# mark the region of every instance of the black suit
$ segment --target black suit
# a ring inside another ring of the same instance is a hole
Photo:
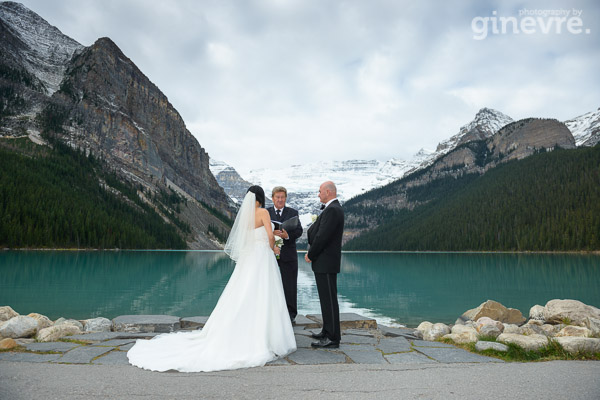
[[[311,261],[319,295],[323,322],[323,332],[330,340],[339,342],[341,338],[338,301],[337,296],[337,275],[340,271],[341,263],[341,253],[344,222],[344,212],[338,201],[334,200],[324,210],[307,232],[309,245],[308,257]]]
[[[284,293],[288,310],[291,320],[295,319],[297,315],[297,288],[298,266],[298,260],[296,246],[296,241],[302,234],[303,230],[300,221],[295,229],[287,231],[289,238],[283,240],[280,256],[278,260],[278,264],[280,268]],[[289,207],[285,206],[282,213],[281,217],[277,217],[274,206],[267,209],[270,215],[271,220],[283,222],[288,220],[293,217],[299,215],[297,210]]]

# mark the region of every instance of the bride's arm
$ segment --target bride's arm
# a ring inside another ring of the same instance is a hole
[[[269,239],[269,243],[272,250],[273,249],[275,245],[275,241],[270,218],[269,212],[265,209],[261,209],[261,221],[262,221],[267,233]]]

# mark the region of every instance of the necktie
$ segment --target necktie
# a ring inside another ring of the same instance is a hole
[[[277,219],[280,219],[281,217],[281,210],[277,209],[276,211]]]
[[[326,206],[325,204],[321,204],[320,209],[320,210],[324,210]]]

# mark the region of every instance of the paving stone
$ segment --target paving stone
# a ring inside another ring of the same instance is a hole
[[[310,330],[306,329],[302,326],[294,326],[293,329],[295,334],[303,335],[306,336],[310,336],[313,332]]]
[[[95,332],[93,333],[83,334],[68,336],[69,339],[85,341],[94,342],[99,341],[103,341],[118,338],[121,333],[119,332]]]
[[[344,354],[337,352],[323,350],[309,349],[299,349],[287,357],[290,360],[297,364],[306,365],[328,364],[341,363],[345,363],[346,357]]]
[[[381,339],[379,343],[376,347],[386,354],[401,352],[407,352],[411,350],[410,343],[405,338],[401,337],[394,338],[385,338]]]
[[[194,317],[191,317],[181,318],[180,323],[181,328],[184,329],[193,328],[204,327],[209,317],[203,316],[198,316]]]
[[[38,363],[55,361],[62,355],[58,354],[44,354],[24,353],[6,352],[4,353],[0,353],[0,361],[28,362],[38,362]]]
[[[138,339],[111,339],[113,340],[104,341],[97,343],[96,343],[92,346],[96,346],[115,347],[120,346],[135,342]]]
[[[151,339],[161,334],[161,333],[154,332],[148,333],[126,333],[124,332],[114,338],[117,339]]]
[[[76,343],[62,342],[46,342],[42,343],[31,343],[24,346],[27,350],[45,352],[50,351],[55,352],[59,352],[63,353],[81,345]]]
[[[461,363],[474,362],[478,363],[485,362],[503,362],[502,360],[471,353],[465,350],[457,348],[445,348],[423,347],[419,347],[418,351],[423,354],[442,363]]]
[[[99,356],[112,350],[112,348],[106,347],[85,346],[81,346],[70,351],[64,354],[62,357],[55,361],[59,363],[86,364],[90,363],[94,358]]]
[[[374,337],[374,333],[372,333],[372,331],[365,329],[356,329],[350,328],[352,329],[343,329],[342,331],[342,335],[356,335],[361,336]]]
[[[341,337],[341,341],[345,343],[352,344],[369,344],[376,345],[378,342],[378,340],[372,337],[361,336],[357,335],[344,335]]]
[[[155,332],[164,333],[178,331],[181,327],[179,317],[167,315],[125,315],[116,317],[112,320],[113,324],[113,330],[116,332],[132,332],[136,333],[141,332]]]
[[[377,329],[377,323],[375,319],[365,317],[355,313],[340,313],[340,326],[342,330],[349,329]],[[308,318],[317,322],[320,327],[322,324],[322,318],[321,314],[312,314],[307,316]]]
[[[316,326],[315,321],[312,320],[303,315],[297,315],[295,321],[295,326],[300,326],[305,327],[311,325],[315,325],[316,328]]]
[[[375,345],[361,344],[352,344],[340,343],[339,351],[346,352],[347,350],[352,351],[377,351]]]
[[[296,342],[297,348],[309,348],[311,347],[311,343],[317,341],[316,339],[312,338],[302,335],[295,335]]]
[[[413,346],[418,347],[427,347],[448,348],[456,348],[456,347],[450,344],[445,343],[441,342],[430,341],[418,340],[411,340]]]
[[[135,342],[127,344],[126,345],[118,346],[118,349],[123,351],[127,351],[131,349],[135,344]]]
[[[112,351],[98,358],[93,361],[92,364],[111,365],[128,365],[130,364],[127,357],[127,352],[123,351]]]
[[[278,365],[290,365],[290,361],[289,363],[285,358],[279,358],[266,364],[267,366]]]
[[[345,350],[344,353],[353,361],[358,364],[386,364],[388,363],[381,353],[381,352],[373,349],[372,351],[361,351]]]
[[[419,339],[414,335],[415,329],[400,327],[390,327],[382,325],[379,325],[378,328],[383,335],[390,337],[404,337],[408,339]]]
[[[384,356],[390,364],[404,364],[427,363],[437,363],[437,361],[433,360],[422,354],[414,351],[409,352],[399,353],[386,355]]]

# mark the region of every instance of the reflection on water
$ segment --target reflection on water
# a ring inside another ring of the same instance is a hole
[[[572,298],[600,307],[600,292],[597,285],[600,280],[600,257],[589,255],[406,253],[344,253],[338,281],[341,311],[358,313],[376,318],[383,323],[395,322],[413,326],[424,320],[452,323],[465,310],[475,307],[487,299],[494,299],[509,307],[518,308],[526,315],[531,306],[545,303],[552,298]],[[39,312],[55,319],[61,316],[83,319],[98,316],[113,317],[126,314],[167,314],[181,316],[210,315],[233,270],[234,263],[222,252],[169,252],[151,251],[129,252],[10,252],[0,252],[0,305],[10,305],[19,313]],[[298,299],[300,314],[320,313],[319,301],[310,265],[304,263],[302,253],[299,257]]]
[[[340,290],[350,303],[371,309],[377,314],[388,316],[403,324],[414,326],[423,321],[453,323],[459,315],[489,299],[496,300],[508,307],[520,309],[527,318],[530,307],[536,304],[544,305],[547,301],[556,298],[576,299],[596,307],[600,306],[600,291],[597,286],[600,281],[600,257],[592,255],[573,255],[469,253],[344,253],[343,266],[340,278]]]

